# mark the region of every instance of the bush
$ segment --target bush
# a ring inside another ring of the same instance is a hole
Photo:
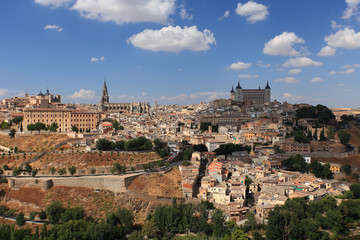
[[[25,213],[21,212],[17,215],[16,219],[16,223],[18,226],[22,226],[25,225],[26,222],[24,218],[24,214]]]
[[[29,221],[33,221],[34,219],[38,213],[39,212],[30,212],[29,219]]]

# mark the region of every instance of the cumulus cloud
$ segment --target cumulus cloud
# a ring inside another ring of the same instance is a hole
[[[82,89],[80,90],[79,91],[74,93],[74,94],[70,96],[70,98],[75,99],[82,99],[87,100],[95,98],[96,94],[95,96],[95,91]]]
[[[181,18],[185,20],[185,19],[189,20],[193,19],[193,15],[189,14],[183,6],[180,10],[180,14]]]
[[[296,84],[300,82],[295,78],[293,77],[287,77],[285,78],[280,78],[275,80],[274,82],[279,82],[291,84]]]
[[[56,31],[60,32],[64,30],[59,26],[54,24],[52,25],[47,25],[43,28],[46,30],[51,29],[58,30]]]
[[[210,101],[221,98],[230,96],[228,92],[194,92],[196,93],[188,94],[181,94],[174,96],[161,96],[159,99],[159,100],[167,102],[177,102],[175,103],[183,102],[181,103],[197,100],[203,100]]]
[[[147,29],[140,33],[135,34],[128,39],[128,43],[131,43],[133,46],[147,50],[154,51],[162,51],[179,52],[185,50],[200,51],[204,51],[209,49],[211,44],[216,44],[216,39],[215,41],[214,35],[210,30],[206,29],[202,32],[198,30],[196,26],[188,27],[181,28],[180,26],[172,27],[174,26],[169,26],[163,28],[159,30],[155,30]]]
[[[300,51],[297,51],[294,47],[295,44],[303,44],[305,43],[304,39],[298,37],[295,33],[291,32],[283,32],[282,34],[275,37],[266,43],[265,44],[263,51],[264,54],[272,55],[274,56],[278,55],[285,56],[297,56],[307,54],[307,52],[305,48],[300,49]]]
[[[359,10],[360,0],[345,0],[346,4],[347,2],[347,7],[343,14],[343,18],[348,19],[359,14]]]
[[[246,74],[239,74],[238,77],[241,78],[247,78],[248,79],[257,78],[260,77],[256,74],[254,75]]]
[[[5,96],[7,94],[8,90],[9,89],[0,88],[0,96]]]
[[[360,64],[355,64],[351,65],[345,65],[340,68],[346,68],[344,69],[349,68],[359,68],[360,66]]]
[[[225,18],[228,18],[230,14],[230,11],[228,10],[226,10],[223,16],[219,17],[218,20],[221,21]]]
[[[45,6],[59,7],[62,6],[67,5],[68,9],[78,11],[83,18],[95,20],[102,22],[112,21],[118,24],[126,23],[145,22],[153,22],[165,24],[169,23],[169,17],[174,14],[176,8],[175,4],[176,0],[36,0],[34,1]]]
[[[238,3],[236,10],[235,9],[236,14],[237,14],[243,17],[246,17],[247,21],[251,23],[254,23],[258,21],[262,21],[266,19],[269,14],[268,10],[268,6],[254,2],[255,1],[250,1],[244,4],[240,3]]]
[[[99,58],[93,57],[89,60],[92,62],[104,61],[105,60],[105,56],[104,58],[103,56]]]
[[[334,29],[338,29],[344,27],[336,22],[337,21],[332,20],[331,23],[331,28]]]
[[[59,7],[71,2],[72,1],[66,0],[35,0],[35,3],[38,3],[45,6],[58,7]]]
[[[307,57],[297,57],[299,58],[288,59],[283,65],[283,67],[292,67],[290,66],[297,67],[314,66],[320,66],[324,63],[320,62],[318,62],[311,59]]]
[[[315,83],[324,82],[322,81],[324,80],[319,77],[315,77],[311,80],[310,81],[311,83]]]
[[[268,62],[268,64],[265,64],[262,60],[258,60],[256,65],[258,66],[267,68],[271,66]]]
[[[311,97],[303,96],[296,96],[289,93],[283,93],[283,98],[287,101],[305,101],[313,99]]]
[[[303,69],[291,69],[287,72],[290,74],[297,74],[303,71],[301,70]]]
[[[334,56],[336,53],[336,48],[330,47],[331,46],[327,46],[323,47],[319,53],[316,55],[321,56]]]
[[[340,30],[335,33],[328,36],[325,36],[325,42],[327,42],[328,46],[335,48],[341,48],[350,49],[359,48],[360,46],[360,32],[356,32],[352,29],[351,29],[347,27],[345,28]]]
[[[236,63],[232,63],[230,66],[226,67],[226,69],[231,70],[241,70],[248,69],[251,65],[251,63],[238,62]]]
[[[355,69],[354,68],[350,68],[344,71],[338,71],[340,72],[332,71],[328,74],[330,75],[341,74],[351,74],[355,72]]]

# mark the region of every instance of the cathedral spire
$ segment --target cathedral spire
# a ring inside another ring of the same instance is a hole
[[[232,93],[236,92],[234,91],[234,87],[232,85],[231,93]]]
[[[268,82],[267,80],[267,84],[265,88],[266,89],[270,89],[270,87]]]
[[[238,80],[238,84],[236,88],[237,89],[242,89],[241,85],[240,87],[240,82]]]
[[[104,79],[104,83],[102,91],[101,104],[108,103],[109,103],[109,98],[108,91],[105,78]]]

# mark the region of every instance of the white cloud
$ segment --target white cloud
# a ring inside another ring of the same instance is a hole
[[[360,32],[356,32],[352,29],[351,29],[347,27],[343,29],[338,31],[334,34],[328,35],[330,36],[325,36],[325,42],[327,42],[328,46],[335,48],[341,48],[350,49],[359,48],[360,46]]]
[[[328,74],[330,75],[341,74],[351,74],[355,72],[355,69],[354,68],[350,68],[344,71],[338,71],[340,72],[332,71]]]
[[[343,14],[343,18],[348,19],[359,14],[359,10],[360,0],[345,0],[348,6],[347,7]]]
[[[289,101],[305,101],[313,99],[311,97],[303,96],[296,96],[289,93],[283,93],[283,96],[284,100]]]
[[[168,102],[177,102],[175,103],[183,102],[181,103],[192,101],[197,99],[198,100],[203,100],[210,101],[221,98],[230,96],[228,92],[196,92],[188,95],[186,94],[181,94],[174,96],[162,96],[158,99],[160,100]]]
[[[256,65],[258,66],[267,68],[271,66],[268,62],[268,64],[265,64],[262,60],[258,60]]]
[[[45,6],[58,7],[62,6],[70,2],[69,0],[35,0],[35,3],[38,3]]]
[[[170,22],[169,17],[174,14],[176,8],[175,4],[176,0],[36,0],[34,1],[45,6],[55,7],[66,6],[71,10],[75,10],[79,12],[81,16],[88,19],[97,20],[101,22],[105,22],[112,21],[118,24],[126,23],[145,22],[153,22],[167,24]]]
[[[249,68],[251,65],[251,63],[238,62],[236,63],[232,63],[230,66],[226,67],[226,69],[231,70],[243,70]]]
[[[189,20],[193,19],[193,15],[189,14],[183,6],[180,10],[180,14],[181,18],[185,20],[185,19]]]
[[[258,22],[256,21],[261,21],[265,20],[269,13],[268,11],[268,7],[265,5],[257,3],[253,1],[248,1],[250,2],[244,3],[246,4],[238,3],[236,10],[234,11],[239,15],[243,17],[246,17],[248,22],[253,23]]]
[[[7,94],[8,90],[9,89],[0,88],[0,96],[5,96]]]
[[[291,69],[287,72],[290,74],[297,74],[303,71],[301,70],[303,69]]]
[[[95,92],[96,91],[82,89],[80,90],[79,91],[74,93],[74,94],[70,96],[70,98],[75,99],[92,99],[96,97]]]
[[[332,20],[331,23],[331,28],[334,29],[338,29],[344,27],[336,22],[337,21]]]
[[[360,66],[360,64],[354,64],[352,65],[345,65],[340,68],[359,68]]]
[[[319,77],[315,77],[311,80],[310,81],[311,83],[315,83],[324,82],[322,81],[324,80]]]
[[[301,44],[305,43],[304,39],[298,37],[295,33],[291,32],[283,32],[282,34],[275,37],[266,43],[265,44],[263,51],[264,54],[272,55],[274,56],[278,55],[285,56],[297,56],[307,54],[307,52],[305,48],[300,49],[300,52],[295,49],[294,46],[296,44]]]
[[[214,35],[210,30],[206,29],[202,32],[198,30],[196,26],[188,27],[181,28],[180,26],[172,27],[174,26],[169,26],[163,28],[159,30],[155,30],[147,29],[140,33],[135,34],[128,39],[128,43],[130,43],[135,46],[146,50],[157,51],[162,51],[179,52],[185,50],[200,51],[204,51],[209,49],[211,44],[216,44],[216,39],[215,41]]]
[[[56,31],[60,32],[64,30],[59,26],[54,24],[52,25],[47,25],[43,28],[46,30],[51,29],[58,30]]]
[[[296,78],[292,77],[288,77],[284,78],[280,78],[275,80],[274,82],[279,82],[291,84],[295,84],[300,83]]]
[[[230,11],[228,10],[226,10],[223,16],[219,17],[218,20],[221,21],[225,18],[228,18],[230,14]]]
[[[323,47],[319,53],[316,55],[321,56],[334,56],[336,53],[336,48],[330,47],[331,46],[327,46]]]
[[[105,56],[104,58],[103,56],[99,58],[93,57],[89,60],[92,62],[104,61],[105,60]]]
[[[334,86],[338,87],[344,87],[346,85],[344,84],[338,84]]]
[[[292,67],[290,66],[297,67],[314,66],[320,66],[324,63],[320,62],[318,62],[311,59],[307,57],[297,57],[299,58],[288,59],[283,65],[283,67]]]
[[[257,78],[260,77],[256,74],[254,75],[246,74],[239,74],[238,77],[241,78],[247,78],[248,79]]]

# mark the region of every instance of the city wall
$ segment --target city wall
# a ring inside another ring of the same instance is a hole
[[[111,191],[117,193],[126,192],[127,188],[131,183],[139,174],[130,174],[132,175],[118,176],[95,176],[73,177],[65,177],[43,178],[11,178],[8,180],[10,188],[31,187],[41,187],[44,191],[54,186],[80,187],[84,187],[94,189],[102,189]]]

